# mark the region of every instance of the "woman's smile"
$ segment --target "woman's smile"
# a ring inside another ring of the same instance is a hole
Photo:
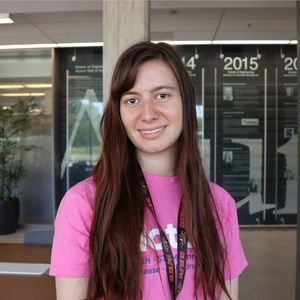
[[[144,138],[149,139],[153,139],[158,138],[167,126],[160,126],[155,128],[149,129],[138,129],[138,130]]]

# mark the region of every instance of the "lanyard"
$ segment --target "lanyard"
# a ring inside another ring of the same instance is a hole
[[[181,200],[178,216],[177,235],[177,273],[177,277],[175,282],[175,268],[174,259],[170,245],[168,240],[158,221],[156,213],[154,207],[153,202],[143,175],[141,174],[140,178],[142,187],[145,197],[146,204],[155,218],[158,225],[161,239],[163,252],[166,265],[166,269],[169,286],[172,294],[172,298],[175,299],[180,292],[183,286],[185,274],[186,265],[187,249],[187,240],[186,231],[184,225],[184,214]]]

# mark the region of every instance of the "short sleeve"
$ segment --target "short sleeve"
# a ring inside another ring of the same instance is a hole
[[[51,265],[49,274],[53,276],[70,277],[88,277],[89,273],[89,237],[92,215],[92,208],[91,199],[93,196],[86,192],[86,188],[83,188],[84,183],[81,183],[68,191],[62,200],[57,213],[54,226],[54,236],[51,257]]]
[[[221,240],[223,240],[224,247],[226,251],[226,257],[224,274],[225,280],[229,280],[238,277],[248,265],[244,252],[240,238],[239,232],[239,228],[236,207],[234,199],[230,195],[230,194],[220,187],[214,184],[213,185],[213,193],[217,207],[221,224],[223,229],[224,239],[221,236]]]

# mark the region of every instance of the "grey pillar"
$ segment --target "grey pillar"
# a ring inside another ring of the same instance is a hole
[[[300,122],[300,68],[299,64],[300,58],[300,4],[297,0],[297,39],[298,43],[297,47],[298,67],[297,75],[298,85],[298,114],[297,112],[298,118],[298,146],[297,144],[298,150],[297,148],[298,163],[297,170],[298,168],[297,185],[298,189],[297,190],[297,238],[296,261],[296,288],[295,299],[298,300],[300,299],[300,140],[299,136]]]
[[[103,51],[103,98],[105,103],[107,101],[112,73],[115,63],[120,54],[130,45],[142,40],[149,40],[150,36],[149,23],[149,0],[103,0],[103,40],[104,44]]]

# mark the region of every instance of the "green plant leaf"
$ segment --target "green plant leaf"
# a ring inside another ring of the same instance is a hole
[[[26,157],[26,153],[42,148],[35,145],[30,145],[24,144],[24,136],[32,124],[33,116],[30,112],[34,97],[24,99],[20,99],[9,107],[0,105],[0,201],[13,196],[19,182],[26,174],[26,170],[24,164],[24,160]]]

